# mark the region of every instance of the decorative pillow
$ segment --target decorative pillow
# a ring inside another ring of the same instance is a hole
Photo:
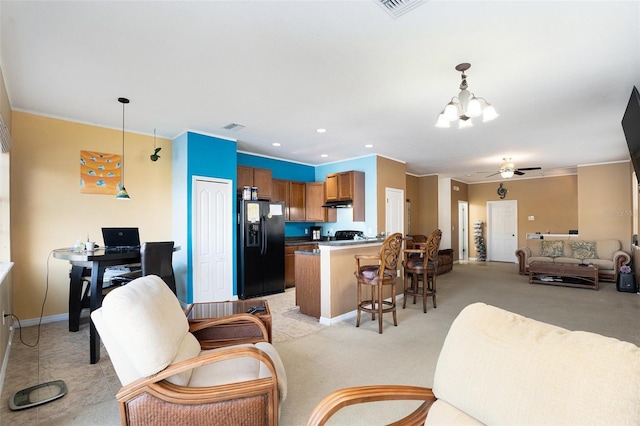
[[[598,258],[596,248],[596,241],[572,241],[571,245],[573,252],[573,257],[581,260],[588,259],[594,259]]]
[[[564,241],[560,240],[542,240],[542,256],[547,257],[560,257],[564,255]]]

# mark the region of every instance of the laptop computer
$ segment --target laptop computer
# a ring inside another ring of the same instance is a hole
[[[140,249],[140,245],[139,228],[127,228],[105,227],[102,230],[104,245],[106,251],[122,251]]]

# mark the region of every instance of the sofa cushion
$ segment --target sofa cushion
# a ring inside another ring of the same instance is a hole
[[[527,260],[527,265],[528,265],[533,262],[547,262],[552,263],[554,262],[554,258],[548,257],[537,256],[535,257],[529,257]]]
[[[573,257],[577,259],[593,259],[598,257],[596,250],[596,241],[570,241],[570,245],[573,253]]]
[[[544,257],[552,257],[552,258],[564,256],[564,241],[560,240],[542,240],[542,251],[541,255]]]
[[[452,324],[440,354],[435,372],[433,389],[435,396],[485,424],[640,424],[640,348],[630,343],[587,332],[571,331],[477,302],[465,308]]]
[[[598,240],[596,246],[597,254],[597,258],[604,259],[608,259],[613,260],[614,253],[622,249],[621,242],[615,239],[607,239],[603,240]]]

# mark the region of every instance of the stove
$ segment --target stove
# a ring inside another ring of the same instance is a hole
[[[338,230],[340,231],[336,231],[334,236],[336,240],[340,241],[340,240],[344,241],[345,240],[354,240],[356,236],[363,238],[364,238],[364,232],[360,231],[350,230]]]

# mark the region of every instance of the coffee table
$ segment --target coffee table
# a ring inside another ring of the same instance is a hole
[[[529,265],[529,283],[532,284],[536,283],[543,284],[585,288],[599,290],[598,271],[598,266],[580,266],[579,264],[557,263],[533,261]]]
[[[241,313],[248,313],[251,308],[259,307],[264,309],[254,313],[264,324],[268,334],[268,341],[272,343],[272,318],[267,301],[259,299],[218,302],[193,303],[184,311],[190,324],[200,323],[209,319],[223,317]],[[211,349],[238,343],[253,343],[264,340],[259,327],[249,321],[239,320],[229,324],[218,325],[214,327],[201,330],[194,333],[204,349]]]

